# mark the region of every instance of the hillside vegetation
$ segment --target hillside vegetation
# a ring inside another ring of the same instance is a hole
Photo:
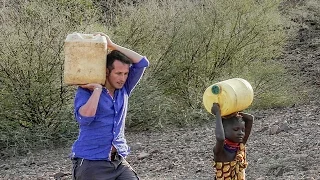
[[[281,54],[287,40],[294,32],[296,25],[289,22],[279,9],[281,1],[277,0],[266,1],[246,0],[221,0],[179,1],[175,0],[159,1],[155,0],[143,1],[55,0],[46,2],[41,0],[22,0],[6,1],[2,0],[1,4],[0,35],[1,46],[0,51],[0,119],[0,158],[18,155],[37,149],[62,146],[73,141],[78,132],[73,116],[73,95],[75,87],[66,86],[63,82],[63,67],[64,57],[63,46],[64,40],[69,33],[75,32],[90,33],[102,31],[109,35],[114,42],[135,50],[147,56],[151,64],[140,83],[136,88],[131,98],[127,121],[128,130],[155,130],[170,126],[184,127],[207,121],[208,115],[202,104],[202,94],[206,87],[216,82],[239,76],[249,81],[254,88],[255,98],[250,110],[290,106],[306,98],[304,90],[299,87],[300,79],[294,79],[277,59]]]

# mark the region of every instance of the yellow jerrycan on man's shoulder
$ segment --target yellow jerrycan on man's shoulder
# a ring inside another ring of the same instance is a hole
[[[211,114],[211,110],[213,103],[219,103],[220,108],[221,112],[221,116],[225,116],[245,109],[250,106],[253,100],[254,93],[252,87],[249,82],[241,78],[234,78],[230,79],[216,83],[208,87],[205,91],[203,95],[203,103],[207,111]]]

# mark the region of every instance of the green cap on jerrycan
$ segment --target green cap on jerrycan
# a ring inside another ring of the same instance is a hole
[[[220,87],[217,85],[213,85],[211,89],[213,94],[219,94],[220,92]]]
[[[253,100],[253,91],[252,87],[249,82],[241,78],[234,78],[216,83],[208,87],[205,91],[203,95],[203,103],[207,112],[211,113],[212,103],[218,103],[220,107],[221,111],[221,116],[225,116],[245,109],[250,106]]]

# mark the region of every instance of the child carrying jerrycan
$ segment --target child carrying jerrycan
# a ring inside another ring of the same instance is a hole
[[[246,152],[245,145],[251,132],[254,117],[252,115],[242,112],[240,112],[250,106],[253,100],[253,91],[251,85],[246,80],[239,78],[234,78],[214,84],[207,88],[203,96],[203,102],[205,107],[208,112],[215,115],[216,119],[216,127],[215,129],[216,143],[213,149],[214,155],[214,161],[213,165],[215,169],[215,179],[220,180],[228,179],[233,180],[245,180],[245,169],[248,164],[246,160]]]

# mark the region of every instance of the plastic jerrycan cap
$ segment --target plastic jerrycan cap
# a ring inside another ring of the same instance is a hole
[[[213,85],[211,89],[212,93],[215,94],[219,94],[221,91],[221,89],[219,85]]]

